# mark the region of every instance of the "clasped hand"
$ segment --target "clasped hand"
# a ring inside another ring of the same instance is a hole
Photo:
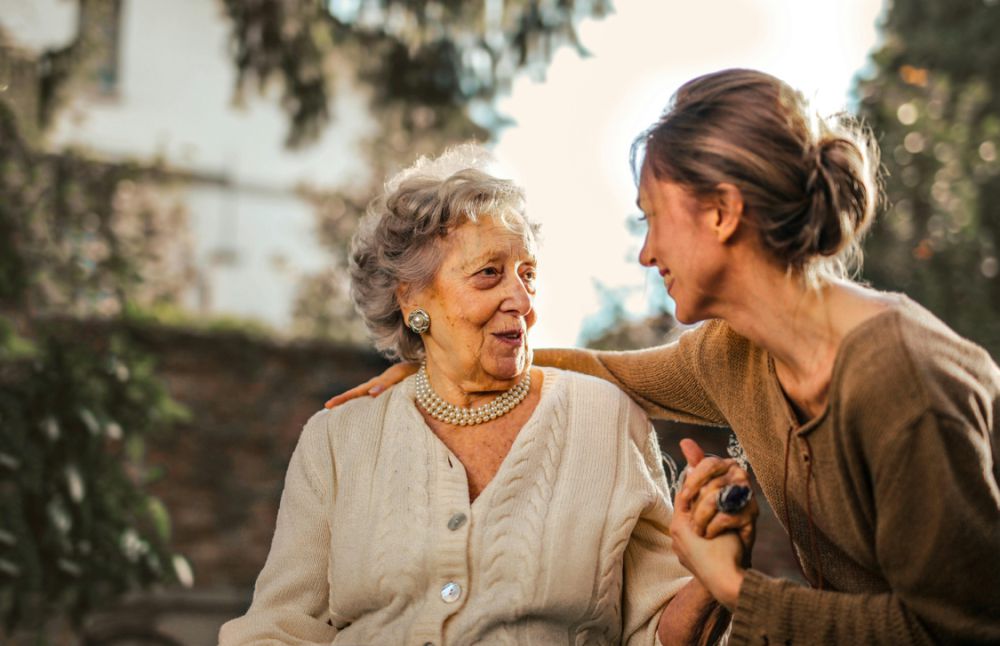
[[[753,498],[741,511],[733,514],[721,512],[717,506],[719,491],[728,484],[750,486],[748,473],[734,460],[705,455],[696,442],[686,439],[681,441],[681,447],[688,464],[674,503],[674,514],[670,528],[673,540],[673,547],[683,565],[691,571],[719,603],[731,610],[735,608],[743,578],[744,567],[749,566],[749,558],[755,537],[755,526],[759,508]]]

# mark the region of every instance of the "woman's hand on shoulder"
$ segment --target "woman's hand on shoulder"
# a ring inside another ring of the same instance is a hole
[[[324,405],[328,409],[335,407],[353,399],[364,396],[376,397],[390,387],[417,372],[419,365],[414,362],[401,362],[391,366],[382,373],[365,382],[329,399]]]

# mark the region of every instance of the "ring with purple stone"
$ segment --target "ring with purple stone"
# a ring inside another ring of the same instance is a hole
[[[731,514],[735,514],[741,511],[745,508],[752,498],[753,493],[750,487],[743,485],[730,484],[723,487],[718,494],[716,504],[718,510],[723,513]]]

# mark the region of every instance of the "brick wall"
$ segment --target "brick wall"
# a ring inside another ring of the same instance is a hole
[[[191,560],[195,575],[195,590],[142,595],[115,611],[113,620],[153,625],[182,644],[214,643],[215,632],[223,620],[241,612],[248,605],[253,582],[265,559],[273,531],[286,465],[303,424],[331,396],[381,371],[386,364],[371,351],[317,343],[284,345],[236,333],[204,333],[162,328],[134,328],[133,336],[158,358],[159,371],[173,397],[191,410],[191,419],[168,436],[151,440],[149,461],[163,468],[163,477],[153,487],[153,493],[165,501],[173,520],[173,548]],[[777,576],[798,577],[785,535],[762,496],[757,497],[763,509],[754,560],[757,568]],[[729,434],[724,430],[657,423],[662,447],[683,466],[676,444],[681,437],[694,437],[709,452],[725,455]],[[87,333],[104,334],[99,325]]]

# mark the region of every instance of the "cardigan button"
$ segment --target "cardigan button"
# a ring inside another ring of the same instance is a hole
[[[459,599],[462,592],[461,586],[455,582],[447,582],[442,588],[440,593],[443,601],[447,603],[453,603]]]
[[[453,515],[448,521],[447,526],[449,530],[454,531],[460,528],[467,520],[467,516],[463,513],[460,512]]]

